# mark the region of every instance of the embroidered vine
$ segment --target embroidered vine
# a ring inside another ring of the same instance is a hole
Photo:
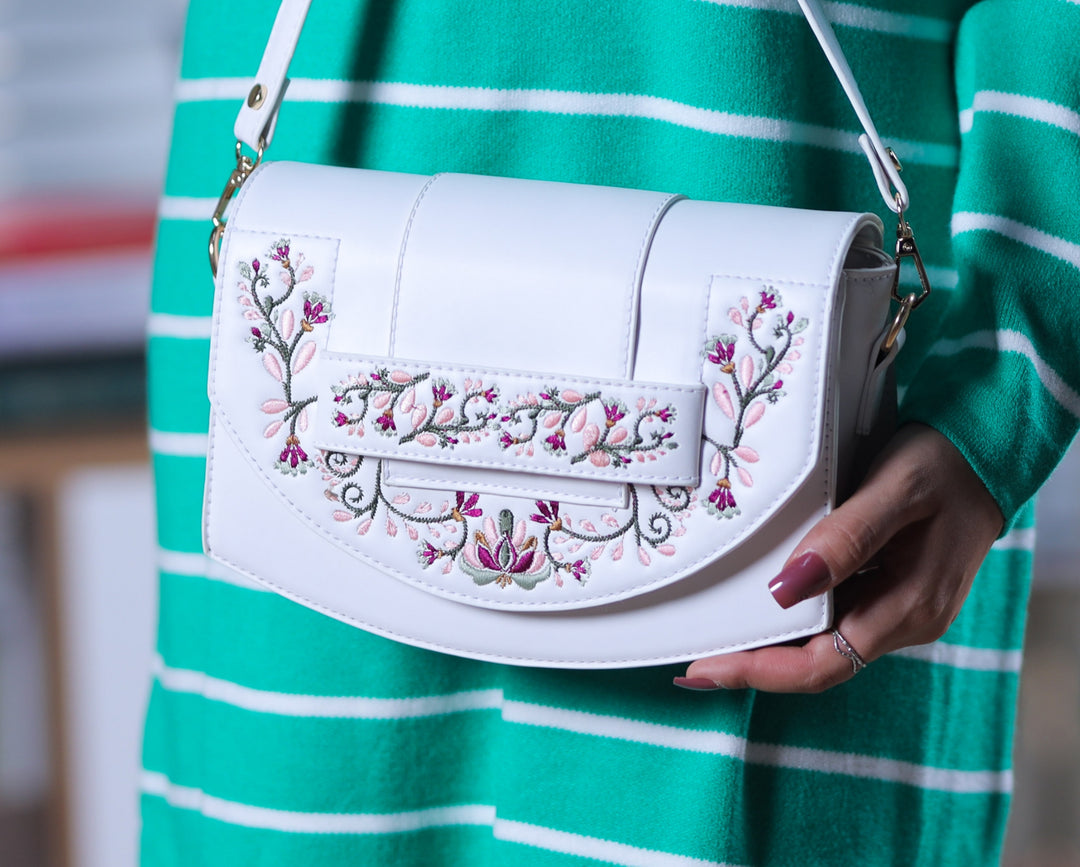
[[[632,413],[621,400],[604,400],[601,392],[583,394],[569,389],[548,388],[536,395],[528,394],[510,403],[499,417],[500,445],[505,449],[517,448],[517,454],[528,453],[535,440],[542,435],[541,426],[550,433],[542,438],[542,445],[549,453],[570,456],[570,465],[587,460],[595,466],[621,468],[631,463],[633,458],[643,461],[651,454],[654,458],[678,447],[670,430],[656,429],[643,433],[642,424],[655,421],[665,424],[675,419],[675,409],[670,406],[658,407],[656,399],[639,398]],[[589,421],[589,407],[603,411],[603,420]]]
[[[516,397],[495,410],[500,394],[500,385],[486,386],[481,380],[465,379],[460,384],[425,372],[416,374],[382,367],[331,387],[337,407],[332,422],[351,436],[364,437],[369,414],[375,416],[372,423],[379,434],[396,439],[401,446],[414,441],[425,447],[451,448],[497,435],[501,449],[514,449],[517,455],[533,456],[537,441],[550,454],[567,457],[571,465],[587,461],[597,467],[623,468],[634,460],[653,460],[678,446],[666,425],[676,418],[676,410],[653,399],[639,398],[632,411],[621,399],[605,399],[600,391],[584,394],[574,390],[553,387]],[[652,422],[660,424],[649,431],[643,428]]]
[[[382,518],[382,531],[392,539],[403,532],[417,544],[416,557],[424,570],[440,564],[445,575],[457,567],[478,585],[517,586],[529,591],[552,576],[556,585],[562,587],[566,578],[584,585],[595,562],[606,556],[615,563],[632,551],[643,566],[649,566],[654,552],[671,557],[677,552],[674,540],[685,534],[684,519],[696,502],[689,488],[630,488],[630,506],[617,517],[614,511],[601,514],[599,527],[588,519],[574,520],[557,501],[536,501],[528,518],[520,518],[507,508],[494,515],[485,515],[479,494],[459,492],[439,505],[405,490],[393,495],[386,491],[383,462],[378,460],[369,482],[359,476],[365,457],[330,451],[316,457],[329,485],[325,495],[339,506],[332,515],[337,522],[359,521],[355,533],[366,536]],[[656,505],[650,513],[645,510],[641,499],[647,491]]]
[[[488,435],[488,425],[498,415],[490,406],[499,398],[496,388],[485,388],[480,380],[465,379],[460,392],[455,384],[441,378],[430,381],[430,408],[425,393],[417,390],[430,380],[430,373],[411,374],[382,367],[373,372],[332,387],[335,402],[338,406],[332,422],[338,427],[345,427],[350,435],[363,436],[365,432],[363,423],[370,409],[380,412],[373,422],[379,434],[390,437],[398,436],[400,445],[415,441],[426,447],[438,445],[445,448],[478,440]],[[408,430],[399,435],[395,413],[408,415]]]
[[[265,402],[263,411],[282,414],[268,437],[290,423],[286,445],[277,463],[283,472],[302,472],[314,463],[321,469],[335,522],[355,524],[355,533],[409,538],[421,569],[463,574],[477,585],[530,590],[549,580],[559,587],[585,585],[597,563],[634,557],[646,569],[656,556],[675,557],[688,518],[701,504],[710,515],[730,520],[741,513],[733,485],[754,486],[748,466],[761,461],[748,432],[785,395],[784,379],[795,370],[808,321],[785,309],[779,292],[762,288],[755,303],[744,297],[727,312],[736,331],[711,337],[704,348],[705,382],[718,409],[732,423],[727,438],[713,428],[703,433],[709,477],[700,489],[627,484],[628,504],[623,508],[572,507],[555,500],[536,500],[529,506],[500,503],[489,511],[481,494],[473,492],[431,493],[388,486],[383,461],[343,452],[320,452],[310,459],[297,440],[306,407],[316,398],[293,398],[292,380],[310,360],[302,336],[328,320],[331,311],[323,297],[305,293],[302,319],[296,338],[288,300],[294,285],[313,276],[310,267],[297,274],[290,260],[287,240],[275,246],[270,259],[281,264],[284,294],[258,296],[271,282],[257,260],[241,267],[251,319],[258,319],[251,338],[269,373],[283,385],[284,399]],[[531,456],[537,446],[572,463],[589,461],[600,468],[651,459],[676,445],[669,427],[676,409],[642,397],[634,401],[551,387],[505,398],[506,385],[467,378],[455,381],[435,373],[378,367],[333,386],[333,424],[360,438],[370,429],[399,443],[451,449],[495,436],[500,447]]]
[[[807,318],[797,318],[791,311],[783,312],[781,296],[770,287],[760,291],[758,303],[753,305],[746,297],[728,311],[729,320],[743,331],[741,335],[724,334],[708,339],[704,352],[707,362],[717,368],[722,378],[712,382],[711,394],[718,407],[734,424],[730,441],[724,443],[703,433],[703,440],[715,450],[708,469],[717,480],[705,503],[710,513],[723,518],[732,518],[741,513],[732,486],[733,475],[746,488],[754,486],[753,477],[745,465],[760,461],[759,453],[744,442],[747,430],[760,421],[769,406],[777,403],[785,394],[780,376],[793,372],[792,363],[801,357],[797,347],[803,344],[803,337],[796,336],[808,326]],[[777,310],[775,322],[771,330],[772,343],[761,339],[766,314]]]
[[[316,352],[316,341],[308,336],[319,326],[328,322],[332,315],[328,300],[316,292],[303,292],[302,303],[292,297],[297,285],[308,281],[315,275],[313,266],[304,264],[304,253],[292,253],[289,239],[280,239],[272,245],[265,265],[257,258],[239,264],[241,294],[238,300],[245,308],[244,317],[253,323],[248,340],[261,356],[264,370],[281,385],[282,396],[265,400],[259,407],[264,414],[277,417],[263,430],[266,439],[277,437],[284,427],[287,432],[275,467],[283,473],[293,475],[305,473],[314,463],[301,444],[300,436],[308,427],[308,407],[318,399],[316,395],[296,396],[293,381],[310,363]],[[283,288],[272,290],[271,271],[276,271],[276,280]]]

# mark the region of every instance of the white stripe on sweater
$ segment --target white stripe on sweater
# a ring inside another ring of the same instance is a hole
[[[505,701],[502,717],[509,722],[556,729],[587,735],[614,739],[685,751],[719,755],[742,760],[750,747],[744,737],[717,731],[692,729],[576,710],[516,701]]]
[[[1022,650],[1003,650],[969,647],[939,642],[903,648],[892,652],[888,655],[931,663],[948,665],[955,668],[991,672],[1017,673],[1021,670]]]
[[[149,433],[150,450],[156,454],[178,457],[194,457],[205,458],[209,440],[207,434],[170,432],[151,429]]]
[[[159,201],[158,215],[161,220],[182,220],[205,221],[209,224],[218,200],[215,198],[203,197],[165,196]],[[209,225],[207,231],[209,236]]]
[[[292,811],[254,806],[209,795],[200,789],[176,784],[160,772],[142,771],[139,787],[144,795],[161,798],[174,808],[192,811],[214,820],[237,826],[300,834],[345,834],[364,835],[406,833],[435,828],[478,826],[491,828],[496,839],[628,867],[732,867],[724,864],[567,832],[522,822],[496,818],[495,806],[479,804],[437,807],[390,813],[325,813]]]
[[[747,761],[751,763],[894,782],[931,790],[968,794],[1009,793],[1012,788],[1012,774],[1011,770],[997,771],[971,771],[937,768],[872,756],[779,745],[751,744],[747,751]]]
[[[260,592],[272,592],[245,576],[211,559],[204,554],[174,551],[159,547],[157,554],[157,563],[159,570],[166,573],[188,577],[202,578]]]
[[[1075,416],[1080,418],[1080,395],[1067,384],[1039,355],[1029,338],[1020,332],[1008,330],[985,330],[972,333],[957,339],[941,339],[931,346],[928,355],[949,356],[973,349],[986,349],[1001,352],[1013,352],[1024,356],[1031,362],[1038,377],[1043,385],[1060,405]]]
[[[972,129],[975,113],[992,113],[1003,114],[1049,124],[1075,135],[1080,135],[1080,113],[1063,105],[1035,97],[998,91],[986,90],[975,92],[971,107],[959,112],[960,131],[965,134]]]
[[[1036,531],[1034,527],[1014,529],[998,540],[992,545],[992,550],[999,551],[1018,550],[1030,552],[1034,550],[1036,541]]]
[[[494,822],[493,833],[496,839],[527,845],[546,850],[573,856],[593,859],[600,862],[628,867],[732,867],[732,865],[654,850],[558,830],[527,823],[497,818]]]
[[[946,42],[951,39],[955,28],[952,22],[926,16],[891,12],[863,7],[847,3],[826,1],[821,4],[831,24],[940,42]],[[802,15],[796,0],[705,0],[721,6],[749,8]]]
[[[1009,771],[964,771],[924,766],[892,759],[820,749],[793,748],[750,742],[740,736],[716,731],[692,729],[582,711],[504,699],[501,690],[487,689],[405,699],[304,695],[260,690],[212,677],[198,671],[170,668],[158,659],[155,672],[161,687],[171,692],[196,695],[248,711],[297,717],[391,720],[433,716],[470,711],[499,709],[505,721],[652,746],[721,756],[779,767],[874,778],[932,789],[959,792],[1006,792],[1012,784]]]
[[[970,771],[931,767],[887,758],[828,750],[755,743],[736,736],[713,731],[683,729],[677,727],[508,700],[502,714],[508,721],[655,746],[741,758],[748,763],[882,780],[935,790],[969,793],[993,793],[1011,791],[1012,776],[1010,771]]]
[[[506,89],[379,82],[355,82],[336,80],[292,79],[285,99],[296,102],[367,103],[426,109],[449,109],[534,112],[578,116],[612,116],[651,119],[712,134],[807,145],[861,154],[857,133],[818,125],[705,109],[654,96],[526,89]],[[177,102],[228,100],[240,101],[248,94],[250,80],[235,78],[182,79],[177,86]],[[906,162],[949,167],[957,164],[958,152],[954,145],[891,139],[892,145]]]
[[[168,338],[202,340],[209,340],[211,334],[212,318],[207,316],[192,316],[173,314],[154,313],[149,316],[148,327],[148,335],[152,338]]]
[[[994,214],[971,212],[958,212],[952,216],[951,229],[953,237],[972,231],[991,231],[1057,258],[1080,270],[1080,245],[1009,218]]]
[[[153,671],[162,687],[171,692],[196,695],[246,711],[292,717],[396,720],[481,710],[500,709],[503,700],[502,691],[497,689],[472,690],[411,698],[370,698],[362,697],[294,694],[256,689],[211,676],[199,671],[167,667],[159,656],[154,660]]]
[[[430,828],[465,825],[491,826],[494,821],[494,807],[476,804],[389,813],[323,813],[299,812],[253,806],[212,796],[199,789],[175,784],[164,775],[156,772],[144,771],[141,776],[140,788],[144,794],[161,797],[173,807],[195,811],[208,818],[239,826],[294,833],[325,834],[377,834],[410,832]]]

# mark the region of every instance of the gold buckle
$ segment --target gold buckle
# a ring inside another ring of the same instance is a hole
[[[222,192],[211,219],[213,227],[209,238],[209,256],[212,275],[216,278],[221,241],[225,226],[224,213],[231,199],[254,170],[261,162],[265,148],[265,142],[261,139],[254,159],[243,153],[242,142],[236,141],[236,163]]]

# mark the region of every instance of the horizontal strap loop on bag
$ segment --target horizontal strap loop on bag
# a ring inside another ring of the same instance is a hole
[[[701,384],[679,385],[571,377],[565,375],[472,369],[328,352],[318,360],[321,389],[317,427],[317,446],[331,451],[377,457],[625,483],[682,486],[698,484],[705,389]]]

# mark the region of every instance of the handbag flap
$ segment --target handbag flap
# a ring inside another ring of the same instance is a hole
[[[830,423],[828,366],[836,351],[843,257],[858,232],[879,233],[873,217],[688,201],[660,193],[468,176],[423,177],[278,163],[262,166],[245,184],[227,226],[218,280],[210,384],[213,411],[253,468],[321,543],[336,545],[367,565],[428,591],[485,607],[538,611],[604,604],[655,589],[714,564],[781,511],[813,474],[828,507],[825,437]]]

